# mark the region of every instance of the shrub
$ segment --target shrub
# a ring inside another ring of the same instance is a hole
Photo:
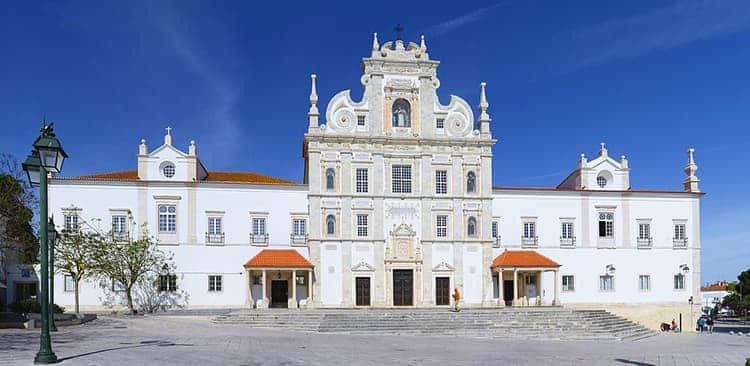
[[[37,299],[30,298],[12,303],[8,306],[10,311],[17,313],[41,313],[41,305]],[[65,309],[57,304],[51,304],[54,313],[63,313]]]

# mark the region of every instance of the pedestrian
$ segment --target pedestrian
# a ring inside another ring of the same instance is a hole
[[[698,319],[697,324],[697,328],[696,330],[700,332],[701,334],[704,329],[706,322],[705,318],[702,316]]]
[[[676,332],[678,329],[677,323],[676,322],[674,318],[673,317],[671,324],[671,331]]]
[[[712,334],[714,325],[714,321],[713,317],[709,317],[706,322],[708,334]]]
[[[458,288],[455,288],[452,296],[454,300],[454,311],[458,312],[459,310],[460,312],[459,304],[461,297]]]

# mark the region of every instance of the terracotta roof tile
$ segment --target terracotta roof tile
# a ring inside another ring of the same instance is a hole
[[[231,172],[209,171],[203,182],[216,182],[239,183],[269,184],[288,185],[298,185],[300,184],[292,181],[251,172]],[[117,181],[138,181],[138,174],[136,170],[123,171],[79,176],[73,177],[60,177],[57,179],[86,180]]]
[[[265,249],[244,264],[245,269],[253,267],[258,268],[314,268],[314,266],[297,251],[293,249]]]
[[[727,283],[725,282],[720,282],[712,284],[703,287],[702,286],[701,291],[727,291]]]
[[[542,255],[535,251],[525,250],[511,251],[507,250],[495,258],[492,264],[492,268],[501,267],[560,267],[560,264]]]

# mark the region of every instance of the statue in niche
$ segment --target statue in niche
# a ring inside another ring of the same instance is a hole
[[[392,109],[393,127],[411,127],[410,118],[410,105],[408,101],[404,99],[400,98],[394,102]]]

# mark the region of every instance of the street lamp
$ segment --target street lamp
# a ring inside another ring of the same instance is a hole
[[[50,217],[48,225],[49,249],[49,300],[50,308],[49,306],[50,320],[50,331],[55,332],[58,330],[55,323],[54,316],[54,290],[55,260],[54,251],[58,234],[52,217]]]
[[[40,347],[33,361],[38,364],[49,364],[58,362],[57,357],[52,350],[50,334],[50,319],[49,288],[50,280],[48,251],[49,247],[48,218],[47,176],[48,172],[60,173],[65,159],[67,155],[62,148],[53,131],[53,125],[43,120],[40,135],[33,144],[34,149],[22,166],[28,176],[31,186],[39,185],[40,189],[40,212],[39,216],[40,224],[40,279],[41,285],[40,308],[41,324]]]

